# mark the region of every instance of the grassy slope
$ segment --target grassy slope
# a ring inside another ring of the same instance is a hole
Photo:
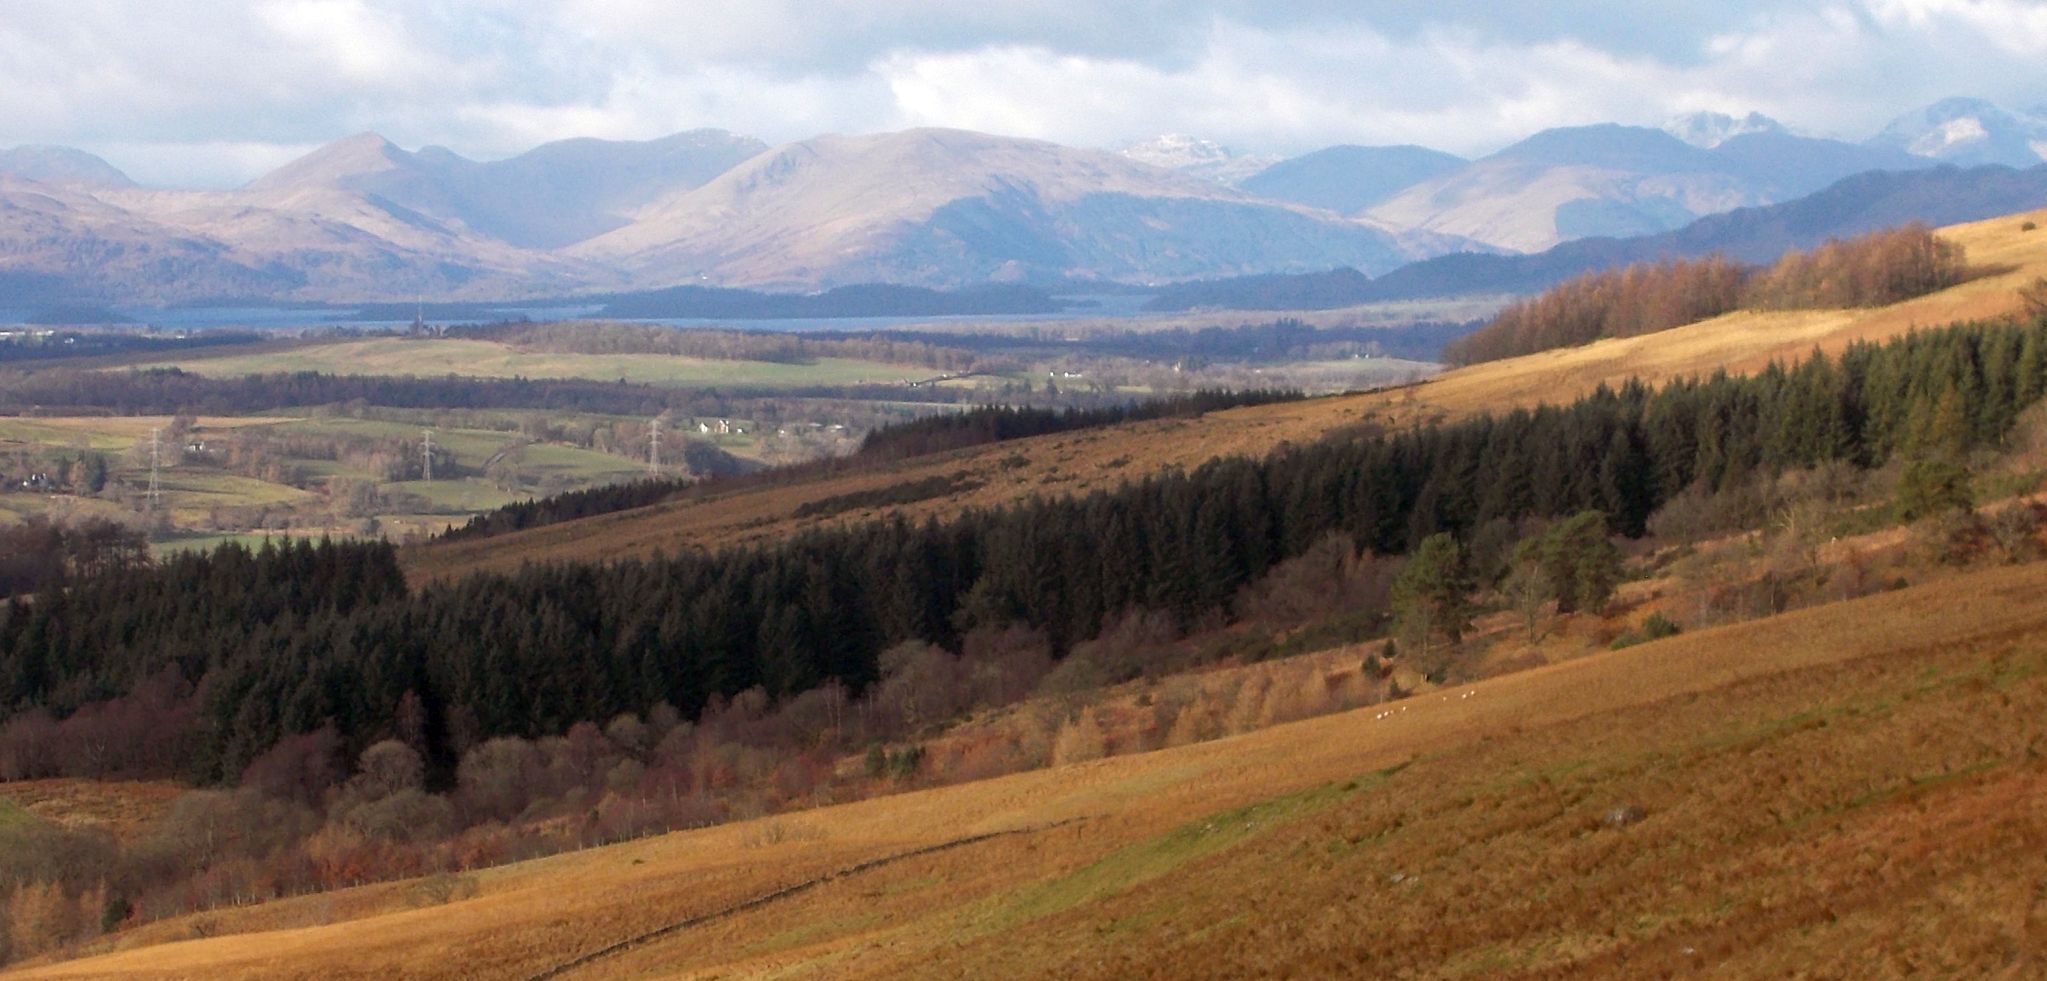
[[[377,338],[283,346],[255,351],[228,351],[209,358],[202,350],[187,358],[157,362],[147,366],[172,366],[208,376],[223,377],[276,372],[316,371],[344,375],[383,375],[556,378],[615,380],[685,387],[744,386],[776,387],[894,383],[927,378],[937,373],[929,368],[851,359],[826,358],[803,364],[702,359],[667,355],[593,355],[529,351],[489,341],[450,339]]]
[[[1909,967],[1951,975],[2007,967],[2025,952],[2038,882],[2047,881],[2047,606],[2047,564],[2032,564],[1669,639],[1395,703],[1206,743],[670,836],[482,872],[476,899],[411,910],[402,884],[208,915],[209,930],[270,932],[159,945],[193,933],[191,920],[154,925],[122,940],[135,949],[50,968],[43,976],[217,976],[342,977],[530,974],[608,944],[878,857],[991,831],[1044,828],[880,866],[599,960],[574,977],[690,973],[752,976],[1352,974],[1570,972],[1641,976],[1700,966],[1741,975],[1823,963],[1863,976]],[[1647,818],[1627,828],[1605,828],[1600,818],[1618,804],[1640,805]]]
[[[1479,365],[1443,374],[1419,387],[1214,413],[1196,420],[1169,420],[1011,442],[908,463],[890,472],[840,476],[700,502],[663,504],[481,541],[432,546],[407,554],[408,574],[421,580],[485,569],[514,569],[523,561],[622,557],[785,534],[804,525],[872,517],[873,510],[803,521],[792,516],[803,503],[846,493],[963,471],[981,486],[969,493],[882,510],[915,518],[998,504],[1033,494],[1081,494],[1168,466],[1193,467],[1218,456],[1265,453],[1283,441],[1310,441],[1342,426],[1450,417],[1503,407],[1569,400],[1633,375],[1653,382],[1715,370],[1753,371],[1776,359],[1800,359],[1816,347],[1835,351],[1854,341],[1890,338],[1912,329],[2009,314],[2018,307],[2016,288],[2047,272],[2047,231],[2020,232],[2026,218],[2047,221],[2047,211],[1956,226],[1943,232],[1966,246],[1971,262],[2007,271],[1896,306],[1862,310],[1734,314],[1674,330]]]

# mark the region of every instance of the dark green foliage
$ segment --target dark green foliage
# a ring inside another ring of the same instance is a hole
[[[981,486],[981,482],[957,476],[934,475],[926,478],[871,489],[832,496],[801,504],[794,513],[795,517],[829,516],[860,509],[911,503],[973,490]]]
[[[1393,606],[1402,636],[1420,664],[1428,664],[1436,635],[1441,635],[1452,646],[1460,643],[1474,612],[1469,598],[1473,587],[1458,541],[1448,533],[1437,533],[1423,540],[1393,586]]]
[[[990,443],[1146,419],[1191,416],[1221,409],[1299,399],[1300,392],[1272,390],[1226,392],[1205,390],[1165,399],[1091,409],[1060,410],[988,406],[892,425],[869,434],[855,455],[704,482],[681,479],[650,479],[572,492],[540,500],[516,503],[473,517],[467,524],[444,533],[444,540],[469,540],[657,503],[681,495],[728,491],[824,473],[875,467],[909,458]],[[968,488],[964,484],[956,488],[907,487],[870,500],[853,495],[830,502],[817,502],[799,517],[918,500]],[[1015,465],[1027,465],[1028,459],[1018,456]]]
[[[1969,472],[1959,464],[1937,459],[1921,459],[1907,464],[1900,478],[1896,507],[1897,518],[1903,524],[1953,511],[1966,511],[1973,507]]]
[[[128,899],[117,894],[109,896],[100,913],[99,926],[101,933],[109,933],[116,929],[132,915],[133,907]]]
[[[2047,339],[2047,323],[1933,331],[1740,380],[1729,376],[1599,391],[1579,402],[1388,434],[1356,434],[1283,450],[1264,460],[1226,459],[1077,498],[1026,501],[941,524],[886,521],[806,533],[769,545],[607,565],[532,566],[510,575],[481,575],[408,593],[387,545],[297,545],[254,553],[234,547],[102,575],[0,612],[0,722],[40,705],[60,717],[129,692],[168,669],[196,688],[201,748],[191,762],[197,776],[228,780],[281,739],[332,724],[350,758],[372,743],[418,731],[430,781],[444,780],[461,750],[496,735],[540,736],[666,701],[691,716],[753,687],[780,701],[835,679],[856,695],[877,680],[879,653],[911,639],[957,650],[964,631],[1022,624],[1044,635],[1059,655],[1143,608],[1174,630],[1222,615],[1241,587],[1334,534],[1382,555],[1406,553],[1442,534],[1493,541],[1501,528],[1558,518],[1575,603],[1598,603],[1612,584],[1606,530],[1637,532],[1649,512],[1689,486],[1712,491],[1829,460],[1879,466],[1910,446],[1912,406],[1954,394],[1953,426],[1972,447],[2001,439],[2047,363],[2017,354]],[[1790,417],[1826,408],[1819,425]],[[1427,581],[1445,597],[1454,575]]]
[[[871,461],[895,460],[1003,441],[1151,419],[1189,417],[1236,407],[1297,400],[1303,397],[1297,390],[1201,390],[1174,397],[1108,407],[1055,409],[999,406],[985,406],[962,412],[937,415],[889,426],[867,435],[857,455]]]
[[[1644,620],[1639,629],[1626,631],[1615,638],[1610,645],[1610,649],[1619,650],[1656,640],[1676,635],[1681,632],[1681,627],[1658,612],[1652,614]]]
[[[1622,556],[1609,538],[1605,515],[1597,511],[1584,511],[1555,526],[1539,540],[1529,543],[1528,556],[1538,563],[1548,581],[1550,595],[1556,599],[1560,613],[1584,610],[1597,612],[1606,604],[1620,580]]]
[[[1655,640],[1677,635],[1681,632],[1680,626],[1666,617],[1660,612],[1653,612],[1644,621],[1641,629],[1645,640]]]

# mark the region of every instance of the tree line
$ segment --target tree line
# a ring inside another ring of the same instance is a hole
[[[1760,270],[1719,256],[1641,264],[1582,275],[1536,296],[1507,306],[1486,326],[1445,346],[1444,359],[1457,364],[1472,364],[1604,339],[1658,332],[1741,309],[1807,309],[1887,305],[1960,283],[1968,275],[1963,248],[1938,237],[1923,224],[1912,224],[1847,240],[1832,240],[1809,252],[1789,252],[1774,264]]]
[[[629,323],[587,322],[540,324],[506,322],[450,328],[446,336],[488,340],[533,350],[581,354],[657,354],[711,359],[807,363],[826,357],[870,360],[884,363],[920,365],[938,371],[954,372],[972,370],[978,359],[972,352],[945,347],[911,337],[831,332],[784,332],[678,328]]]
[[[0,624],[0,703],[10,715],[41,709],[61,718],[172,668],[196,690],[192,776],[228,780],[278,740],[332,723],[352,754],[396,730],[402,704],[417,704],[428,766],[443,775],[464,750],[496,735],[533,737],[665,702],[691,718],[713,702],[756,687],[777,703],[834,681],[857,694],[877,679],[879,652],[911,639],[956,649],[965,632],[1021,626],[1042,633],[1060,656],[1129,610],[1148,610],[1184,626],[1218,615],[1241,587],[1333,534],[1380,555],[1403,554],[1438,532],[1454,533],[1487,580],[1498,578],[1525,521],[1598,511],[1617,533],[1640,536],[1652,511],[1689,488],[1722,489],[1771,471],[1836,460],[1871,467],[1897,457],[1939,456],[1998,440],[2047,386],[2047,322],[1967,326],[1918,334],[1740,378],[1724,376],[1601,390],[1574,403],[1291,447],[1262,460],[1230,458],[1077,498],[1025,501],[940,524],[893,521],[815,530],[771,544],[643,561],[534,567],[407,590],[385,545],[329,544],[253,553],[235,548],[110,574],[9,606]]]
[[[669,412],[691,415],[748,415],[735,407],[756,400],[829,399],[891,400],[957,404],[973,401],[975,392],[932,386],[883,385],[770,388],[739,386],[715,389],[687,389],[647,384],[576,379],[554,379],[335,375],[315,372],[274,373],[215,379],[174,368],[122,372],[58,369],[0,375],[0,413],[104,411],[125,415],[158,415],[185,412],[209,415],[247,414],[280,408],[354,403],[404,409],[537,409],[646,417]]]
[[[1167,398],[1095,408],[1052,409],[1021,406],[986,406],[887,425],[868,434],[854,454],[766,470],[717,476],[705,481],[687,478],[650,478],[515,503],[475,516],[439,536],[447,540],[473,540],[605,513],[642,507],[685,496],[796,482],[826,474],[870,469],[914,457],[1016,439],[1148,419],[1189,416],[1236,407],[1303,398],[1297,391],[1263,390],[1204,390]]]
[[[0,337],[0,363],[44,361],[116,354],[168,353],[210,347],[255,343],[263,339],[261,334],[243,331],[205,331],[184,335],[165,335],[127,330],[29,330],[10,337]]]

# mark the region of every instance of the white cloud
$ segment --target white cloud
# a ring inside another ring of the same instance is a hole
[[[160,0],[10,0],[0,24],[0,145],[48,141],[87,147],[148,178],[218,182],[242,179],[303,147],[372,128],[409,147],[436,142],[475,157],[501,156],[572,134],[641,139],[711,125],[777,140],[914,125],[949,125],[1098,146],[1178,130],[1261,151],[1296,151],[1336,142],[1419,142],[1473,155],[1547,127],[1604,120],[1650,124],[1689,109],[1760,110],[1809,131],[1861,138],[1901,111],[1952,94],[1978,95],[2022,107],[2046,101],[2047,5],[2021,0],[1761,0],[1724,4],[1594,1],[1562,7],[1469,0],[1390,0],[1363,6],[1338,0],[1128,0],[693,0],[283,0],[164,5]]]

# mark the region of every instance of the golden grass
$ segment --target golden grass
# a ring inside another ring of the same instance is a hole
[[[1776,360],[1801,359],[1816,347],[1832,354],[1857,341],[1882,341],[1916,329],[2005,316],[2021,309],[2016,290],[2047,273],[2047,233],[2019,231],[2024,221],[2047,221],[2047,210],[1944,228],[1940,235],[1964,245],[1971,265],[2003,270],[1937,293],[1885,307],[1848,310],[1764,312],[1744,311],[1665,331],[1491,362],[1445,373],[1423,386],[1421,406],[1452,415],[1491,408],[1567,401],[1590,392],[1601,383],[1615,384],[1631,376],[1653,383],[1724,369],[1734,373],[1753,372]]]
[[[510,571],[527,561],[563,561],[637,557],[774,537],[821,524],[899,513],[913,520],[1040,495],[1083,495],[1172,466],[1191,468],[1218,456],[1266,454],[1283,442],[1309,442],[1340,428],[1367,422],[1401,424],[1574,399],[1634,376],[1653,383],[1725,368],[1739,373],[1805,357],[1815,348],[1836,352],[1853,341],[1889,339],[1911,330],[2011,314],[2019,306],[2016,289],[2047,273],[2047,232],[2019,232],[2023,220],[2047,221],[2047,210],[1947,228],[1942,234],[1964,244],[1972,263],[2009,269],[1945,291],[1889,307],[1857,310],[1739,313],[1667,331],[1493,362],[1447,372],[1422,385],[1388,392],[1333,397],[1212,413],[1197,419],[1165,420],[1009,442],[907,463],[885,472],[830,477],[709,500],[663,504],[478,541],[450,543],[407,551],[407,573],[419,582],[484,570]],[[981,484],[971,493],[811,520],[794,517],[804,503],[902,482],[959,473]]]
[[[1471,975],[1572,970],[1619,974],[1700,955],[1733,974],[1849,962],[1879,974],[1901,957],[1943,974],[1991,965],[2024,911],[2000,904],[2029,893],[2047,857],[2047,773],[2037,756],[2047,745],[2046,563],[1977,573],[1885,595],[1671,638],[1394,703],[1210,742],[765,819],[802,833],[768,834],[751,821],[480,872],[476,898],[412,910],[404,883],[157,923],[114,941],[125,950],[29,972],[46,977],[255,977],[526,976],[609,944],[866,861],[985,832],[1069,823],[885,865],[626,951],[571,976],[1216,975],[1278,972]],[[1606,830],[1599,818],[1617,803],[1644,807],[1641,825]],[[190,941],[195,926],[237,935]]]

